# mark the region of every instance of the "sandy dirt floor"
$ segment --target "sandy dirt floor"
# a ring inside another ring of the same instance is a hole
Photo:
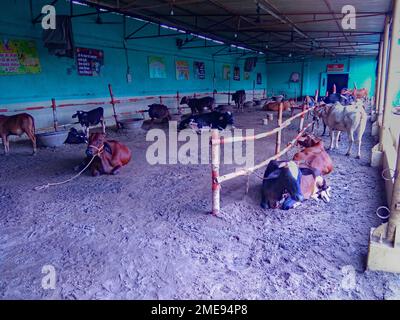
[[[245,194],[247,177],[241,177],[225,183],[222,187],[222,212],[218,218],[211,215],[210,165],[162,165],[150,166],[146,161],[145,153],[151,143],[145,141],[146,131],[117,133],[110,131],[109,135],[127,144],[133,150],[133,161],[116,176],[103,176],[94,178],[86,174],[71,183],[41,191],[32,191],[35,186],[67,179],[74,175],[73,167],[84,158],[85,145],[68,145],[55,150],[41,148],[37,157],[30,156],[29,142],[12,143],[10,157],[0,156],[0,299],[146,299],[400,299],[400,277],[396,275],[365,271],[370,228],[381,223],[375,214],[376,207],[386,204],[382,180],[379,172],[369,166],[370,150],[374,144],[369,128],[365,136],[361,160],[355,160],[355,149],[352,157],[346,157],[347,137],[343,138],[340,149],[330,153],[334,161],[335,171],[329,178],[333,196],[331,203],[307,202],[292,211],[262,210],[260,206],[261,179],[251,175],[249,194]],[[258,133],[268,128],[261,124],[266,113],[260,111],[245,112],[236,116],[238,128],[254,128]],[[275,143],[273,137],[256,143],[256,164],[273,154]],[[41,285],[43,265],[53,265],[56,271],[56,286],[54,290],[44,290]],[[296,135],[297,124],[284,132],[284,140],[288,141]],[[221,166],[221,173],[233,172],[234,165]],[[355,286],[348,281],[353,269]]]

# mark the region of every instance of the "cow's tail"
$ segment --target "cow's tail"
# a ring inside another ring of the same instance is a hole
[[[368,119],[367,112],[366,114],[365,110],[361,110],[360,125],[359,123],[358,134],[358,135],[360,142],[366,130],[367,123]]]

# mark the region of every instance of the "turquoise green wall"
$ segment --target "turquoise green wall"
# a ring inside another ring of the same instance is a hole
[[[314,58],[311,60],[305,60],[304,64],[303,87],[303,95],[315,95],[315,90],[320,88],[321,73],[327,72],[327,64],[338,63],[342,63],[346,66],[344,72],[349,72],[349,87],[353,88],[354,81],[358,88],[367,88],[371,96],[375,94],[376,71],[377,57],[356,57],[358,58],[332,59]],[[268,80],[268,93],[272,92],[276,93],[285,92],[290,96],[294,96],[296,86],[299,93],[302,85],[298,84],[289,83],[289,79],[292,72],[297,72],[302,73],[303,62],[296,62],[298,63],[270,64],[267,66]]]
[[[228,90],[229,81],[222,79],[222,65],[227,63],[231,64],[232,74],[234,65],[238,64],[241,68],[241,81],[231,81],[231,89],[243,89],[252,90],[257,71],[262,72],[264,83],[256,86],[257,91],[266,88],[265,77],[266,68],[264,63],[259,63],[248,81],[243,80],[243,68],[244,60],[238,60],[234,57],[227,56],[217,57],[214,62],[211,55],[220,47],[205,49],[178,50],[175,44],[176,37],[139,40],[132,40],[128,42],[128,53],[133,79],[132,83],[127,83],[126,78],[127,67],[123,47],[123,25],[98,25],[93,23],[96,16],[74,18],[73,23],[74,38],[76,46],[105,50],[105,64],[102,75],[98,77],[90,77],[78,76],[73,59],[59,58],[49,55],[42,42],[41,37],[42,30],[40,24],[33,26],[30,22],[29,0],[2,0],[0,6],[0,39],[35,39],[38,50],[42,69],[41,74],[31,75],[0,76],[1,97],[1,104],[7,104],[24,102],[47,101],[53,97],[59,100],[89,98],[99,98],[108,96],[107,84],[112,83],[116,96],[133,96],[137,95],[170,94],[179,92],[199,92],[212,91],[213,85],[214,63],[216,72],[215,87],[218,91]],[[165,57],[168,75],[168,79],[149,79],[148,60],[148,55],[160,55]],[[176,80],[175,71],[175,59],[188,60],[191,71],[191,81],[182,81]],[[193,79],[193,60],[206,62],[206,80],[197,80]],[[65,0],[61,0],[56,4],[57,14],[69,14],[69,5]],[[107,22],[122,22],[122,16],[111,14],[103,14],[102,19]],[[132,19],[128,19],[127,27],[128,33],[141,26],[142,22]],[[34,12],[36,16],[41,10],[41,6],[51,1],[34,0]],[[156,34],[158,28],[152,25],[145,28],[139,35]],[[75,13],[94,12],[83,6],[75,5],[74,9]],[[199,40],[190,45],[200,45],[205,42]],[[162,33],[177,33],[163,28]]]

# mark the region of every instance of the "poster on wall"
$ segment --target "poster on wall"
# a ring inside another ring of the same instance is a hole
[[[250,72],[244,72],[244,80],[250,80]]]
[[[187,61],[181,60],[177,60],[176,63],[176,79],[179,80],[189,80],[189,64]]]
[[[35,43],[34,41],[24,40],[12,40],[4,39],[0,44],[0,75],[8,75],[31,74],[36,74],[41,72],[40,62]]]
[[[261,73],[257,73],[257,85],[261,85],[262,83],[262,74]]]
[[[156,79],[157,78],[165,78],[167,77],[165,61],[163,57],[153,56],[149,56],[148,58],[149,68],[149,72],[150,78]]]
[[[343,72],[344,70],[344,64],[328,64],[327,67],[327,72]]]
[[[234,71],[233,80],[238,81],[240,81],[240,67],[236,66],[235,68],[234,66]]]
[[[224,80],[228,80],[230,79],[231,69],[230,65],[223,65],[223,78]]]
[[[205,78],[205,63],[203,62],[195,61],[194,64],[194,71],[195,79],[204,80]]]
[[[78,75],[83,76],[100,76],[102,67],[104,66],[104,53],[102,50],[83,48],[76,48],[76,53],[77,67]]]

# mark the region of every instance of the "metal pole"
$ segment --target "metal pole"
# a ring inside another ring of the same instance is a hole
[[[382,129],[383,125],[384,119],[383,120],[385,110],[384,109],[386,94],[387,79],[388,71],[388,55],[389,41],[390,27],[391,25],[389,16],[387,16],[385,21],[384,44],[383,48],[382,67],[382,72],[381,76],[382,78],[380,84],[380,97],[378,103],[379,108],[380,112],[379,118],[379,122],[381,129]],[[383,131],[381,130],[380,134],[380,150],[382,150],[382,140],[383,136],[382,135]]]
[[[111,99],[111,102],[110,100],[113,110],[113,117],[114,115],[117,131],[120,128],[119,125],[118,117],[117,116],[115,106],[116,103],[114,97],[111,84],[108,85],[108,86]]]
[[[282,130],[279,130],[276,137],[276,142],[275,155],[277,155],[281,150],[282,132]],[[281,127],[283,122],[283,103],[280,103],[279,107],[278,120],[278,127]]]
[[[212,214],[215,215],[219,214],[220,208],[220,184],[216,181],[219,176],[220,158],[220,143],[219,130],[213,129],[211,132],[211,142],[212,174]]]
[[[55,131],[58,131],[58,124],[57,113],[56,109],[57,107],[55,99],[53,97],[52,102],[53,118],[53,123]]]
[[[380,97],[380,89],[382,78],[382,70],[383,56],[383,52],[384,48],[383,41],[381,41],[380,46],[378,62],[378,71],[376,79],[375,100],[375,109],[378,116],[379,118],[380,111],[380,107],[379,103]]]

